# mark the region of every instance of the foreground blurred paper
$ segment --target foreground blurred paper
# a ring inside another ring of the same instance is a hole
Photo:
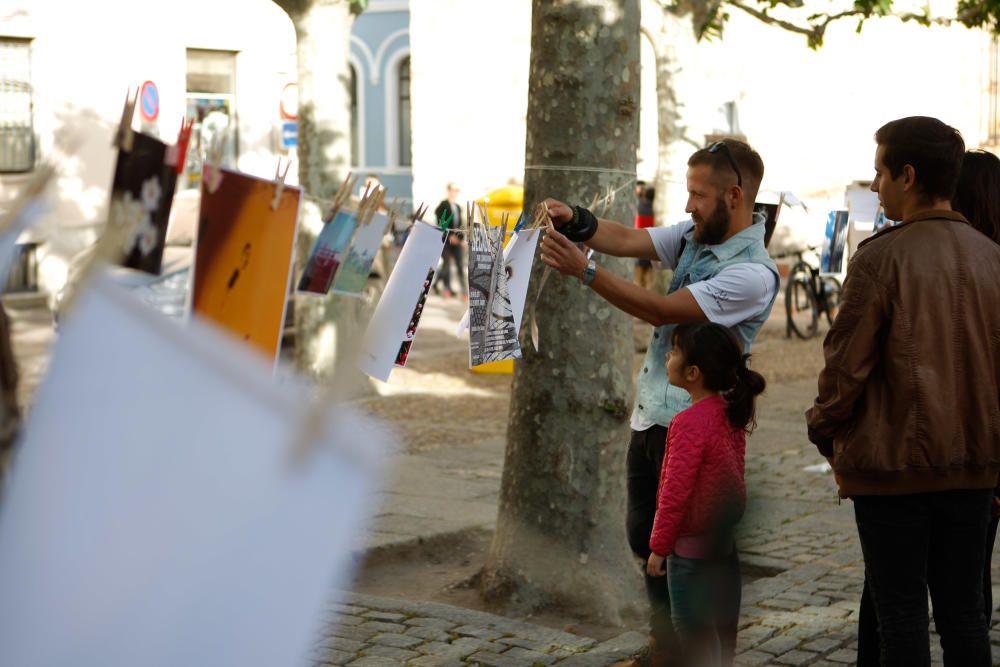
[[[289,453],[308,401],[298,385],[273,383],[269,365],[251,350],[229,344],[224,334],[194,320],[185,329],[138,304],[134,297],[100,276],[84,294],[63,325],[47,380],[39,390],[0,513],[0,665],[24,667],[171,667],[201,665],[241,667],[303,664],[332,588],[347,583],[352,548],[358,543],[378,477],[377,463],[387,439],[374,422],[337,410],[321,430],[325,436],[297,463]]]

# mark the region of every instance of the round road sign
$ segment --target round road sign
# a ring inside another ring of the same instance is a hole
[[[142,118],[147,121],[151,122],[156,120],[158,116],[160,103],[158,89],[152,81],[148,80],[142,84],[140,95],[140,113]]]

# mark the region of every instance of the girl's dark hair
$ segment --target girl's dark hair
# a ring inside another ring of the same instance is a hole
[[[683,356],[685,365],[698,367],[703,377],[705,389],[722,392],[727,404],[726,415],[733,428],[743,430],[749,434],[756,428],[755,411],[755,398],[765,390],[766,384],[763,376],[747,367],[750,354],[743,354],[741,344],[729,328],[710,322],[697,322],[678,325],[672,333],[673,345]]]
[[[965,153],[955,193],[952,199],[952,208],[966,217],[973,227],[1000,244],[1000,158],[989,152],[978,150],[973,150]]]

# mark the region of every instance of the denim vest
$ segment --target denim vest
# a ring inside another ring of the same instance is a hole
[[[754,224],[718,245],[703,245],[694,240],[692,231],[685,233],[686,244],[677,264],[668,294],[694,283],[710,279],[727,267],[737,264],[750,262],[764,265],[773,272],[777,284],[778,272],[763,243],[765,229],[763,224]],[[667,354],[672,346],[672,334],[675,324],[669,324],[655,328],[649,343],[643,366],[639,373],[637,397],[633,416],[667,427],[676,414],[690,406],[690,397],[686,390],[669,385],[665,363]],[[769,315],[777,292],[776,288],[770,302],[762,312],[731,328],[743,345],[745,352],[749,353],[752,340]]]

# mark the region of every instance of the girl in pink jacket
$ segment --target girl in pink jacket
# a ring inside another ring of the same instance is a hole
[[[666,362],[670,384],[685,389],[691,396],[692,406],[676,415],[669,426],[665,457],[660,480],[657,511],[651,536],[647,573],[652,576],[667,576],[673,624],[686,665],[732,665],[740,603],[740,573],[732,531],[745,509],[744,461],[747,434],[755,427],[755,398],[765,389],[764,377],[746,367],[749,355],[743,354],[738,338],[727,328],[709,321],[678,325],[672,333],[673,345]]]

